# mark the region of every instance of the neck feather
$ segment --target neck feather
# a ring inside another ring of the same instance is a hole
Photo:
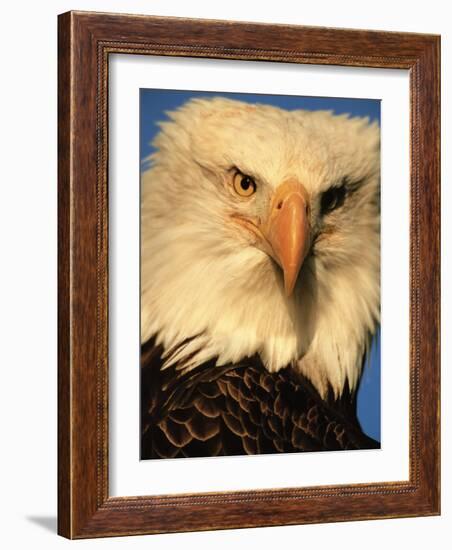
[[[361,370],[362,360],[378,318],[378,287],[373,288],[366,270],[355,266],[338,273],[331,273],[309,257],[303,267],[294,293],[290,299],[285,296],[279,268],[263,253],[251,247],[229,249],[218,246],[206,249],[206,243],[183,228],[175,234],[162,229],[148,233],[152,238],[143,238],[142,284],[141,321],[143,342],[154,336],[168,350],[178,350],[167,355],[164,367],[179,364],[181,369],[190,370],[211,359],[216,359],[216,365],[236,362],[258,353],[267,371],[274,372],[290,364],[310,380],[324,396],[329,385],[338,397],[347,383],[350,389],[356,388]]]

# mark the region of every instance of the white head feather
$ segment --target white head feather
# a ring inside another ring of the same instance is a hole
[[[258,354],[269,371],[276,371],[291,364],[310,379],[323,396],[330,385],[337,397],[347,383],[354,390],[359,379],[363,356],[379,319],[380,290],[379,279],[379,127],[365,119],[334,115],[329,112],[287,111],[271,106],[247,104],[221,98],[192,100],[170,115],[170,121],[161,123],[161,130],[154,142],[157,151],[152,157],[152,167],[142,175],[141,328],[142,343],[155,334],[166,350],[172,348],[188,338],[196,337],[175,356],[167,357],[167,366],[185,355],[189,369],[215,357],[218,365]],[[257,247],[247,231],[230,222],[233,213],[263,216],[275,190],[287,177],[302,182],[309,196],[309,220],[312,238],[310,251],[303,264],[291,297],[285,295],[282,272],[271,257]],[[228,190],[227,175],[233,166],[256,178],[257,190],[251,201],[240,200]],[[332,186],[345,183],[347,191],[343,205],[327,214],[321,212],[322,195]]]

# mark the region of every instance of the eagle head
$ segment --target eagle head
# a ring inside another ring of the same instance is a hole
[[[246,103],[217,97],[212,99],[193,99],[169,115],[170,119],[161,123],[149,169],[142,174],[141,329],[143,342],[155,335],[166,350],[178,350],[176,354],[167,353],[165,367],[178,362],[188,371],[213,358],[218,366],[258,354],[267,370],[273,372],[289,365],[309,378],[323,396],[330,387],[339,396],[346,383],[352,390],[356,387],[367,347],[379,321],[380,287],[379,239],[380,227],[379,184],[379,126],[363,118],[336,115],[326,111],[288,111],[272,106]]]

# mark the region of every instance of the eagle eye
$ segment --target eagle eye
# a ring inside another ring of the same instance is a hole
[[[235,193],[242,197],[249,197],[256,192],[256,184],[253,178],[244,174],[238,171],[233,178],[233,186]]]
[[[344,203],[346,195],[346,188],[345,184],[338,187],[336,186],[331,187],[322,194],[321,201],[321,213],[326,214],[342,206]]]

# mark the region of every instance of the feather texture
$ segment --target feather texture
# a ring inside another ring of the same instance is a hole
[[[289,367],[274,373],[268,373],[258,356],[219,368],[211,361],[186,374],[181,374],[174,368],[161,371],[162,349],[152,338],[142,347],[141,420],[142,430],[141,459],[234,455],[379,448],[379,444],[363,433],[356,417],[354,396],[346,390],[338,401],[332,394],[325,401],[308,380]]]

